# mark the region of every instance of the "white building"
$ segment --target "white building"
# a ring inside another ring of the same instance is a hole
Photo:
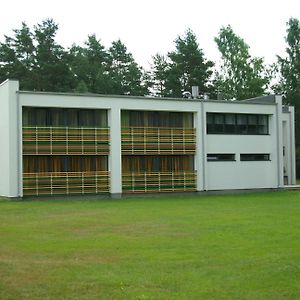
[[[21,197],[25,195],[90,194],[105,193],[117,195],[124,193],[169,192],[257,189],[276,189],[295,182],[294,108],[283,106],[281,96],[269,96],[241,101],[226,101],[137,97],[20,91],[18,81],[8,80],[0,84],[0,167],[1,171],[0,188],[0,195],[8,197]]]

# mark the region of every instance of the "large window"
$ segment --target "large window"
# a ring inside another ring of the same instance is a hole
[[[193,128],[193,114],[188,112],[174,112],[152,111],[128,111],[124,110],[122,113],[122,127],[162,127],[183,128],[181,127],[188,128]]]
[[[23,126],[47,126],[80,127],[107,127],[107,110],[95,109],[59,108],[47,108],[27,107],[23,107]]]
[[[234,134],[257,135],[264,135],[269,134],[268,115],[260,114],[246,114],[224,113],[207,113],[207,134]]]

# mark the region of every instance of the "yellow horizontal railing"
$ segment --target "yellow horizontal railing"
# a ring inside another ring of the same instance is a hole
[[[124,173],[122,177],[122,184],[123,192],[132,193],[157,192],[175,192],[192,191],[196,191],[196,171],[183,171],[181,172],[132,172]]]
[[[55,195],[78,194],[95,194],[100,193],[109,192],[109,188],[110,176],[109,172],[105,171],[91,171],[87,172],[54,172],[32,173],[23,173],[23,195]]]
[[[196,147],[196,132],[195,128],[176,128],[154,127],[131,127],[129,128],[122,128],[122,154],[194,154]]]
[[[107,155],[109,152],[109,128],[96,128],[74,127],[23,127],[23,155],[34,155],[77,154],[84,154]]]

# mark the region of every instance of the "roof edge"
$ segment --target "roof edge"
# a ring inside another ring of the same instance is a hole
[[[225,100],[217,100],[211,99],[207,100],[201,99],[193,99],[179,98],[163,97],[143,96],[121,95],[98,94],[94,93],[82,93],[60,92],[55,92],[35,91],[31,91],[21,90],[17,92],[20,94],[50,95],[59,96],[82,97],[108,98],[112,98],[135,99],[139,99],[152,101],[153,100],[171,101],[186,102],[196,102],[200,103],[205,102],[209,103],[236,104],[275,104],[275,95],[272,101],[265,99],[271,96],[258,97],[252,99],[240,100],[231,101]],[[259,99],[264,99],[266,100],[261,100]]]

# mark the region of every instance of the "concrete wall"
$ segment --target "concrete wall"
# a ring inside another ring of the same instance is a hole
[[[200,110],[200,101],[196,101],[190,100],[184,101],[176,99],[172,100],[167,100],[156,98],[134,97],[114,96],[116,97],[108,96],[86,96],[67,94],[58,94],[38,93],[20,92],[20,105],[24,106],[47,107],[56,107],[85,108],[119,109],[130,110],[145,110],[176,111],[196,112]]]
[[[295,157],[295,137],[294,114],[294,108],[292,107],[288,107],[288,111],[282,114],[282,121],[283,125],[282,128],[283,144],[285,155],[283,156],[284,174],[286,181],[285,183],[290,185],[296,183]]]
[[[117,196],[122,193],[122,173],[121,138],[121,111],[117,108],[109,110],[109,118],[110,136],[110,144],[109,167],[111,180],[110,189],[110,193]]]
[[[0,162],[1,173],[0,188],[0,195],[14,197],[22,194],[22,132],[21,128],[22,116],[21,111],[23,106],[50,107],[97,108],[108,109],[109,125],[111,129],[111,150],[109,160],[111,175],[111,194],[118,194],[122,193],[121,178],[121,147],[120,116],[121,110],[149,110],[193,112],[195,121],[197,146],[195,160],[195,165],[197,172],[197,190],[247,189],[254,188],[274,188],[282,186],[283,182],[282,133],[281,98],[276,98],[276,101],[264,104],[235,102],[204,101],[172,99],[156,99],[140,97],[104,96],[39,93],[21,92],[17,93],[18,89],[18,81],[8,81],[0,85],[0,101],[1,105],[0,118],[0,133],[1,137]],[[251,113],[269,114],[270,124],[270,134],[261,136],[257,135],[206,135],[206,112]],[[236,153],[236,162],[207,162],[206,157],[207,153]],[[271,161],[255,162],[240,161],[240,153],[270,153]],[[290,127],[292,120],[283,118],[283,120],[288,121]]]
[[[207,174],[208,190],[231,189],[269,188],[274,188],[278,187],[277,176],[277,162],[276,151],[272,143],[271,144],[272,137],[268,136],[229,136],[213,135],[207,137],[207,153],[234,153],[236,161],[221,162],[215,161],[207,162]],[[270,153],[270,161],[240,161],[240,154],[245,153]]]
[[[52,94],[20,92],[20,106],[51,107],[94,108],[108,109],[108,113],[111,139],[110,142],[109,169],[111,178],[111,184],[110,191],[112,194],[117,196],[122,193],[122,180],[121,169],[122,165],[121,160],[121,110],[148,110],[171,111],[178,111],[193,112],[196,116],[200,116],[200,111],[201,107],[199,101],[190,101],[172,100],[150,99],[142,97],[128,97],[92,96],[56,95]],[[200,171],[201,172],[202,168],[201,151],[199,150],[195,159],[198,163],[196,164]],[[197,190],[203,190],[201,181],[199,180]],[[202,174],[200,172],[200,178],[202,178]],[[201,131],[198,130],[198,136]]]
[[[261,105],[230,103],[232,104],[225,103],[223,104],[210,102],[205,104],[205,112],[242,113],[260,113],[269,115],[269,135],[238,135],[210,134],[206,135],[205,147],[206,153],[222,153],[235,154],[236,161],[228,161],[224,162],[218,161],[212,161],[206,162],[207,178],[206,190],[240,189],[263,188],[275,188],[279,186],[277,172],[277,165],[278,161],[277,152],[277,146],[276,105]],[[240,161],[240,154],[245,153],[270,153],[270,161]]]
[[[8,80],[0,85],[0,141],[0,195],[8,197],[16,197],[20,196],[19,189],[20,176],[19,159],[20,155],[19,150],[19,135],[18,100],[18,96],[17,92],[19,88],[18,81]]]

